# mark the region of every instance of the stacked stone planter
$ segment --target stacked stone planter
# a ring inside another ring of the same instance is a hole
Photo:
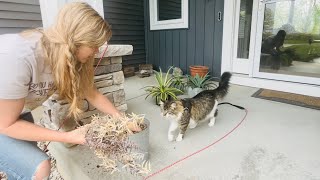
[[[96,68],[94,80],[95,81],[95,85],[101,93],[105,96],[115,105],[118,110],[125,112],[127,109],[127,105],[125,101],[124,82],[124,75],[122,71],[122,56],[132,54],[133,48],[131,45],[109,45],[107,50],[105,54],[98,67]],[[43,104],[44,108],[44,115],[41,122],[44,126],[53,129],[58,129],[68,113],[69,104],[63,100],[59,100],[57,95],[53,95]],[[71,119],[66,121],[65,122],[61,129],[63,131],[69,131],[73,129],[77,126],[77,123],[81,125],[85,124],[90,123],[91,118],[90,117],[95,114],[102,113],[85,100],[84,100],[82,109],[84,112],[81,117],[77,122]],[[103,52],[100,52],[96,57],[94,65],[96,66]],[[104,50],[105,46],[99,49]]]

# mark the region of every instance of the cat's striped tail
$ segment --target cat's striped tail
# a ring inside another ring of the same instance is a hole
[[[226,96],[228,92],[229,87],[229,83],[231,76],[232,76],[230,72],[224,72],[221,77],[219,84],[219,85],[215,90],[216,93],[219,98],[222,98]]]

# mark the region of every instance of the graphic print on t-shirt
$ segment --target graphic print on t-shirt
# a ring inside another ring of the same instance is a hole
[[[29,93],[30,93],[37,96],[47,96],[49,91],[53,89],[54,83],[52,82],[42,82],[35,84],[36,83],[31,83],[29,87]]]

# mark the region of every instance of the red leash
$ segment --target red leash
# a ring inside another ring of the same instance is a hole
[[[230,131],[219,139],[210,144],[203,148],[186,156],[187,157],[182,158],[167,166],[157,171],[146,177],[144,177],[144,180],[146,180],[161,173],[162,172],[183,161],[211,147],[227,137],[228,136],[234,131],[242,124],[246,117],[248,113],[248,110],[242,107],[228,103],[220,103],[223,104],[229,104],[238,108],[245,110],[245,115],[241,121]]]
[[[101,61],[105,54],[108,48],[108,43],[100,58],[94,70],[94,72],[95,72],[97,68],[101,62]],[[47,145],[44,145],[44,149],[43,150],[44,152],[48,152],[48,147],[51,142],[50,140]],[[64,119],[57,130],[58,131],[59,131],[66,121],[68,119]]]
[[[96,70],[100,63],[106,52],[108,48],[108,43],[100,58],[94,70],[95,73],[96,71]]]

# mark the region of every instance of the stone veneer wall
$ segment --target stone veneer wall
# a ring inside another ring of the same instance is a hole
[[[125,101],[124,80],[124,75],[122,69],[122,56],[132,54],[133,48],[131,45],[109,45],[108,49],[96,70],[94,79],[95,85],[101,93],[109,99],[120,111],[125,112],[127,109],[127,105]],[[58,129],[61,123],[65,118],[68,112],[69,105],[66,101],[62,100],[58,100],[58,95],[54,94],[43,104],[44,110],[44,115],[41,122],[44,126],[53,129]],[[83,125],[84,124],[90,123],[91,118],[90,117],[95,114],[101,113],[101,112],[84,100],[82,109],[84,112],[82,115],[80,120],[78,120],[78,124]],[[74,129],[77,125],[77,123],[73,120],[66,121],[61,129],[63,131],[68,131]],[[103,52],[100,52],[96,57],[94,65],[96,66]],[[105,46],[101,47],[104,51]]]

